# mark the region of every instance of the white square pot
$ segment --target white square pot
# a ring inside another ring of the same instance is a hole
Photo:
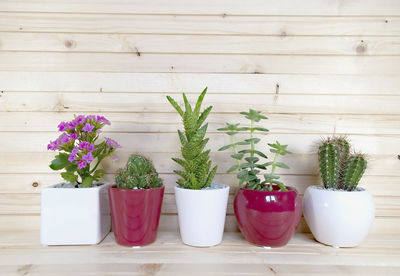
[[[110,232],[111,224],[111,220],[108,196],[108,190],[109,184],[104,184],[89,188],[60,188],[61,184],[56,184],[43,189],[41,195],[41,243],[45,245],[83,245],[96,244],[103,240],[106,235]]]

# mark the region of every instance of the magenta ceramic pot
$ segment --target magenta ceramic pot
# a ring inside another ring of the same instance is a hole
[[[113,230],[116,242],[121,245],[126,246],[143,246],[154,242],[156,238],[159,222],[164,191],[164,186],[158,188],[144,189],[139,189],[135,190],[131,189],[118,189],[115,185],[109,188],[109,195]]]
[[[295,188],[287,186],[288,191],[278,191],[279,188],[274,187],[275,191],[257,191],[244,188],[239,189],[235,197],[234,204],[235,214],[240,230],[248,242],[258,245],[272,247],[279,247],[287,244],[295,232],[300,220],[302,213],[301,199]]]

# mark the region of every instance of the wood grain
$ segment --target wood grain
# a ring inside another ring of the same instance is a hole
[[[224,0],[204,1],[200,3],[196,1],[176,0],[167,2],[160,0],[148,2],[137,0],[104,0],[100,2],[96,0],[79,1],[75,0],[60,0],[56,1],[46,0],[34,1],[36,0],[21,0],[17,1],[9,0],[3,0],[0,4],[0,11],[37,12],[100,13],[115,13],[119,14],[123,13],[146,14],[192,14],[203,15],[216,14],[221,15],[225,14],[246,15],[306,15],[310,16],[321,15],[375,15],[400,15],[400,4],[395,0],[374,0],[364,1],[360,0],[344,1],[337,0],[326,2],[321,2],[313,0],[304,0],[298,1],[286,0],[282,0],[278,2],[271,0],[251,0],[247,1],[245,6],[241,0],[230,0],[228,6]]]
[[[352,17],[318,16],[307,17],[300,16],[230,16],[225,14],[196,16],[191,14],[179,15],[174,14],[164,15],[107,14],[97,13],[46,13],[0,12],[0,32],[40,32],[63,33],[102,33],[119,34],[123,33],[140,34],[206,34],[219,35],[223,34],[236,35],[276,35],[284,36],[290,35],[350,36],[398,36],[400,32],[400,18],[388,16],[356,16]]]
[[[0,51],[75,52],[88,52],[95,53],[99,52],[130,53],[139,55],[159,53],[228,54],[246,54],[255,55],[266,54],[289,55],[341,55],[364,56],[389,55],[400,55],[400,37],[370,37],[366,36],[344,37],[334,36],[328,37],[322,36],[258,36],[252,37],[223,35],[219,36],[197,35],[156,35],[124,34],[110,34],[38,33],[27,33],[9,32],[0,34],[1,44]]]

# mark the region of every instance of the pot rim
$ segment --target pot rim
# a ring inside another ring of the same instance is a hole
[[[277,190],[271,191],[266,191],[256,190],[248,189],[244,187],[239,188],[238,191],[240,190],[245,191],[258,193],[273,194],[280,194],[285,193],[294,192],[298,193],[297,189],[291,186],[284,186],[289,190],[287,191],[281,191]]]
[[[105,181],[103,182],[97,182],[93,183],[93,185],[96,184],[96,186],[89,187],[85,188],[79,187],[78,188],[72,187],[57,187],[57,186],[62,184],[69,183],[64,181],[59,183],[50,185],[43,188],[44,189],[51,189],[68,190],[90,190],[99,189],[106,186],[110,186],[111,185],[110,183]]]
[[[332,193],[357,193],[368,192],[365,188],[359,187],[352,191],[343,190],[327,189],[321,185],[311,185],[307,187],[307,189],[311,189],[316,190],[323,192]]]
[[[164,183],[162,186],[154,188],[142,189],[123,189],[117,188],[117,186],[116,184],[112,184],[111,186],[110,184],[109,190],[125,192],[139,192],[150,191],[154,191],[162,189],[165,189]]]
[[[230,188],[231,187],[225,184],[215,183],[211,183],[214,184],[215,184],[223,186],[223,187],[215,189],[187,189],[182,187],[178,185],[176,185],[175,184],[174,189],[178,189],[183,190],[190,192],[209,192],[225,190]]]

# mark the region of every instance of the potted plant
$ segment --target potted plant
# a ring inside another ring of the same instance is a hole
[[[183,170],[175,170],[174,172],[181,177],[177,182],[178,185],[174,187],[178,214],[180,231],[183,243],[193,246],[203,247],[217,245],[222,241],[225,221],[227,204],[229,193],[229,187],[225,185],[213,183],[212,182],[217,170],[217,165],[211,169],[211,162],[209,158],[210,149],[203,151],[209,139],[204,138],[207,130],[208,124],[203,124],[212,109],[212,106],[207,107],[203,112],[200,112],[202,102],[207,90],[206,87],[197,100],[194,110],[188,101],[186,94],[182,94],[185,106],[185,111],[179,106],[175,100],[168,96],[167,99],[183,119],[184,131],[177,130],[182,145],[181,150],[182,158],[173,158],[171,159],[181,166]]]
[[[218,129],[227,133],[230,137],[231,143],[219,149],[221,151],[229,149],[233,149],[233,153],[231,157],[236,160],[236,164],[227,171],[230,172],[237,171],[237,176],[240,188],[237,192],[234,201],[234,209],[239,228],[246,239],[253,244],[270,247],[277,247],[286,245],[295,232],[301,217],[301,200],[295,188],[287,186],[277,179],[281,178],[276,173],[276,168],[280,168],[289,169],[287,165],[278,161],[279,156],[292,153],[287,150],[287,145],[282,145],[277,141],[273,144],[268,144],[270,148],[270,152],[274,154],[273,161],[264,163],[261,163],[262,158],[266,159],[267,157],[264,153],[255,149],[255,145],[260,142],[260,138],[254,137],[256,131],[263,132],[268,132],[268,129],[254,125],[255,123],[268,118],[261,114],[261,112],[250,109],[249,112],[241,112],[250,122],[250,126],[242,127],[238,124],[231,124],[227,123],[226,127]],[[249,138],[242,141],[236,141],[236,135],[243,132],[249,133]],[[264,173],[264,180],[261,180],[258,175],[263,171],[265,171],[271,167],[270,173]],[[239,150],[239,146],[249,146],[249,148]]]
[[[374,219],[375,211],[375,207],[372,195],[362,188],[356,188],[367,166],[367,162],[363,154],[355,153],[351,153],[349,141],[344,137],[333,137],[323,140],[319,147],[318,153],[320,173],[323,186],[309,186],[306,190],[303,200],[303,207],[304,216],[308,225],[316,240],[322,243],[335,247],[353,247],[359,245],[366,236]]]
[[[116,185],[109,187],[109,195],[112,219],[112,224],[116,242],[121,245],[128,246],[143,246],[151,243],[155,241],[159,222],[164,190],[163,184],[151,162],[143,156],[132,154],[129,158],[125,168],[119,171],[115,179]]]
[[[54,170],[64,170],[61,175],[65,182],[50,186],[43,189],[41,195],[41,243],[46,245],[98,244],[109,232],[111,223],[106,183],[98,182],[105,174],[105,170],[97,168],[102,160],[114,152],[120,145],[112,139],[106,138],[99,142],[99,136],[102,128],[110,123],[105,117],[92,115],[87,116],[81,115],[69,122],[61,122],[57,128],[63,133],[55,140],[50,142],[46,149],[60,152],[51,163],[50,168]]]

